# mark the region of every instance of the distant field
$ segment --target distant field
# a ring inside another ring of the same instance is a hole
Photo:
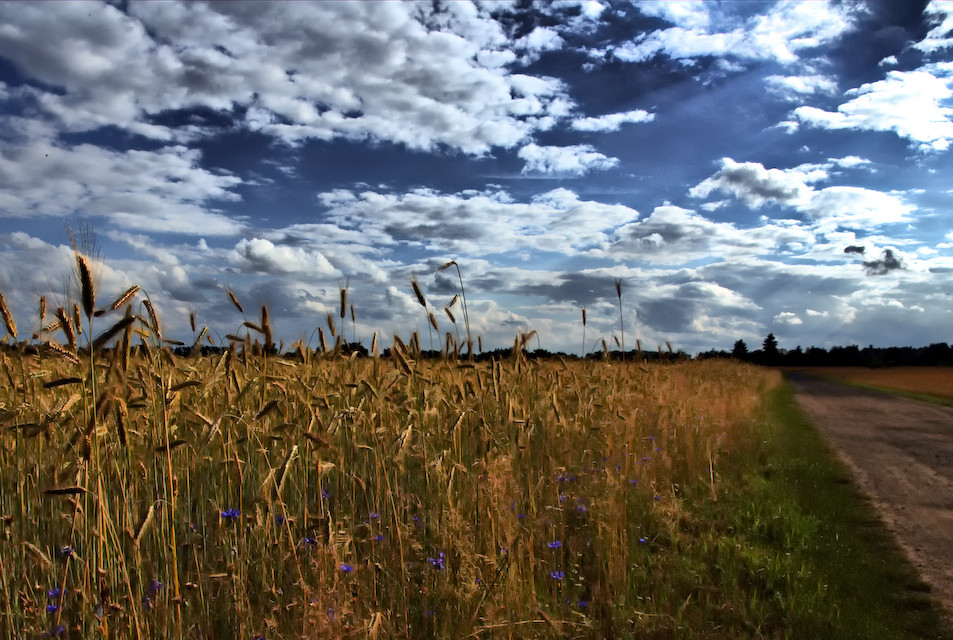
[[[809,367],[796,370],[813,376],[847,382],[853,384],[934,396],[953,400],[953,367],[901,367],[876,369],[861,367]]]

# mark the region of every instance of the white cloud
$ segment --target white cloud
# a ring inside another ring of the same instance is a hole
[[[855,229],[908,221],[914,207],[901,199],[900,194],[890,194],[854,186],[832,186],[816,189],[809,184],[828,179],[828,168],[839,167],[852,168],[866,163],[863,159],[850,156],[840,159],[832,159],[821,165],[806,165],[792,169],[767,169],[759,163],[739,163],[729,158],[722,159],[722,169],[689,191],[689,195],[696,198],[706,198],[716,191],[728,193],[740,199],[751,208],[758,208],[771,203],[788,206],[814,220],[816,230],[833,230],[840,226]]]
[[[102,216],[113,224],[125,229],[207,235],[234,235],[241,231],[243,223],[213,210],[212,203],[216,200],[236,201],[238,197],[232,189],[243,181],[234,176],[213,173],[198,167],[199,152],[180,146],[165,147],[154,151],[132,150],[120,152],[83,144],[67,148],[42,139],[9,143],[0,158],[0,217],[68,217],[77,212],[90,216]]]
[[[612,131],[616,131],[625,123],[642,123],[654,121],[655,114],[639,109],[631,111],[594,117],[576,118],[572,123],[572,128],[579,131],[605,132]]]
[[[953,47],[953,10],[948,0],[932,0],[924,10],[924,15],[929,17],[933,25],[925,38],[914,46],[924,52],[931,53]]]
[[[530,143],[519,150],[518,155],[525,163],[522,173],[558,174],[581,175],[585,174],[592,170],[606,170],[618,165],[619,160],[597,152],[591,145],[574,145],[562,147],[556,146],[541,146],[534,143]]]
[[[765,81],[769,89],[789,99],[796,99],[806,95],[834,95],[837,90],[837,83],[833,78],[815,74],[798,76],[781,76],[775,75],[766,77]]]
[[[917,71],[890,71],[884,80],[866,84],[847,92],[850,100],[840,105],[835,113],[810,106],[796,108],[794,114],[800,122],[825,129],[839,129],[891,131],[915,144],[922,151],[942,151],[948,149],[953,138],[953,108],[944,105],[953,95],[949,70],[936,64]]]
[[[562,84],[554,79],[515,74],[506,69],[512,61],[564,46],[560,35],[552,28],[540,27],[517,41],[510,41],[488,9],[464,2],[447,3],[441,11],[410,3],[185,3],[171,2],[131,4],[127,14],[110,5],[81,3],[0,6],[0,51],[35,79],[64,88],[62,92],[35,91],[42,110],[74,132],[112,125],[159,140],[182,140],[202,133],[200,126],[173,129],[152,123],[149,117],[171,110],[205,107],[234,116],[234,106],[244,107],[244,125],[294,143],[310,138],[373,138],[427,150],[443,144],[470,154],[485,154],[495,146],[511,148],[525,142],[534,131],[569,113],[573,107]]]
[[[794,313],[792,312],[782,312],[774,316],[773,321],[780,324],[791,326],[795,326],[803,324],[803,320]]]
[[[798,208],[811,218],[817,221],[821,228],[834,229],[839,226],[855,229],[863,229],[886,224],[909,221],[909,214],[914,210],[913,206],[905,203],[895,196],[872,190],[849,186],[832,186],[820,190],[812,194],[810,201]]]
[[[446,194],[427,189],[420,189],[406,194],[387,194],[368,191],[346,195],[339,191],[321,197],[329,206],[328,219],[341,230],[353,230],[355,240],[382,248],[395,249],[399,246],[414,246],[441,255],[483,256],[528,249],[560,252],[569,255],[607,245],[615,228],[638,217],[638,212],[628,207],[581,200],[570,190],[558,189],[539,196],[529,203],[514,203],[507,192],[493,191]],[[341,244],[332,236],[328,245]],[[299,235],[299,231],[289,230],[289,235]],[[321,234],[308,234],[312,239]]]
[[[712,5],[705,2],[669,2],[643,1],[636,4],[641,13],[662,19],[676,26],[688,29],[702,29],[708,27],[711,22],[711,17],[709,10]]]
[[[713,57],[744,60],[771,60],[783,63],[796,62],[799,51],[814,48],[839,36],[852,27],[851,14],[863,9],[856,7],[841,6],[825,2],[778,2],[765,14],[752,17],[737,25],[723,15],[714,20],[710,8],[703,3],[650,2],[640,6],[642,12],[672,21],[676,26],[648,33],[611,50],[618,59],[631,62],[641,62],[662,54],[676,60],[690,61],[702,57]]]
[[[802,172],[767,169],[759,163],[750,162],[739,163],[729,158],[723,158],[721,170],[701,183],[690,189],[689,196],[697,198],[705,198],[715,191],[727,192],[740,198],[751,207],[759,207],[768,202],[781,202],[794,205],[804,202],[810,195],[810,188],[805,184],[807,176]]]
[[[231,261],[242,268],[253,272],[273,274],[300,274],[318,276],[336,275],[336,271],[324,255],[317,251],[299,247],[278,246],[266,239],[259,238],[241,239],[230,254]]]

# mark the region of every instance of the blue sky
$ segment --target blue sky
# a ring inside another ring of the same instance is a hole
[[[275,333],[287,343],[310,337],[339,306],[338,287],[348,284],[357,322],[346,333],[368,344],[373,332],[427,335],[426,318],[411,290],[416,275],[443,332],[460,330],[443,311],[459,287],[440,265],[455,259],[462,269],[472,328],[487,348],[509,345],[517,332],[537,330],[542,348],[578,352],[582,345],[581,308],[588,309],[587,350],[619,334],[615,281],[621,280],[626,346],[665,344],[693,353],[745,340],[754,348],[772,331],[783,348],[841,345],[921,345],[953,339],[953,2],[567,2],[479,2],[1,3],[0,23],[0,285],[24,333],[38,328],[37,301],[44,294],[54,308],[68,301],[72,257],[65,226],[93,228],[104,262],[97,275],[104,299],[139,283],[158,308],[167,334],[188,341],[190,312],[217,336],[237,330],[243,320],[225,295],[231,288],[252,316],[268,304]]]

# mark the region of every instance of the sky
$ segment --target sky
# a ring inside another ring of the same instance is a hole
[[[770,331],[784,349],[839,345],[916,346],[953,341],[953,2],[580,1],[530,2],[168,2],[0,2],[0,287],[24,335],[39,328],[38,299],[46,295],[51,310],[75,298],[71,238],[91,233],[102,259],[95,270],[101,306],[135,283],[157,308],[167,337],[191,341],[190,314],[219,341],[267,306],[276,340],[316,343],[315,330],[339,311],[339,289],[347,286],[355,320],[348,316],[344,336],[365,343],[420,331],[422,348],[429,348],[428,310],[444,333],[465,336],[460,302],[443,311],[461,289],[456,269],[437,270],[451,259],[460,266],[472,333],[488,349],[509,346],[517,334],[536,330],[531,346],[577,354],[623,338],[627,349],[670,344],[689,353],[730,348],[739,338],[756,349]],[[425,312],[411,290],[416,277],[429,306]],[[228,290],[240,299],[246,318],[230,303]]]

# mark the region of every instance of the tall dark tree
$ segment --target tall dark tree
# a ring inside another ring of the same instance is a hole
[[[762,348],[763,356],[766,364],[773,364],[777,363],[780,354],[779,352],[777,340],[773,333],[769,333],[764,340]]]
[[[739,339],[734,343],[732,353],[732,357],[742,360],[747,359],[748,355],[748,348],[745,342]]]

